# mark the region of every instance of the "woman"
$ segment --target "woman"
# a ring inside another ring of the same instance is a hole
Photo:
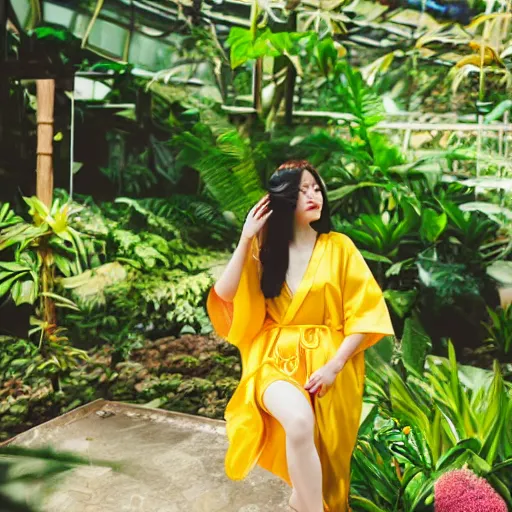
[[[244,479],[256,463],[276,475],[293,487],[289,505],[297,512],[349,512],[350,462],[358,433],[364,383],[364,350],[394,330],[380,289],[359,251],[347,236],[331,231],[325,187],[316,170],[307,161],[290,161],[280,166],[270,179],[268,194],[254,206],[247,216],[238,245],[224,272],[209,292],[207,304],[208,314],[217,333],[239,348],[242,362],[242,378],[225,411],[226,426],[229,444],[225,462],[226,475],[233,480]]]

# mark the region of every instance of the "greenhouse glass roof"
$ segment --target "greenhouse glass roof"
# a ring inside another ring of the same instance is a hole
[[[57,25],[65,28],[84,42],[84,46],[110,59],[127,62],[150,71],[156,71],[168,68],[171,53],[180,43],[182,37],[192,25],[214,25],[217,36],[222,40],[227,36],[232,26],[249,27],[250,21],[251,2],[232,0],[205,1],[197,0],[103,0],[100,10],[95,9],[102,2],[69,0],[43,0],[41,13],[31,11],[32,0],[17,0],[11,3],[20,27],[26,30],[38,24]],[[297,30],[316,30],[321,33],[327,31],[332,33],[346,44],[391,51],[412,45],[419,36],[440,26],[434,18],[419,11],[399,8],[389,11],[388,6],[366,0],[346,1],[304,0],[300,2],[284,2],[261,0],[260,5],[276,31],[280,25],[284,28],[292,8],[297,13]],[[452,56],[447,53],[439,58],[440,63],[452,64]],[[424,56],[431,56],[433,51],[423,48]]]

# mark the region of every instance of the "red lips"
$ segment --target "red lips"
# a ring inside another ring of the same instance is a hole
[[[318,209],[319,207],[319,205],[313,203],[309,203],[306,209],[307,211],[315,209]]]

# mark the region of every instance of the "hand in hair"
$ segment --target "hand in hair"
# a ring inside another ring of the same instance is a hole
[[[243,227],[241,237],[249,239],[258,234],[273,211],[269,209],[269,195],[267,194],[257,203],[253,207],[248,214]]]
[[[259,232],[272,212],[269,208],[269,196],[266,195],[251,209],[244,224],[240,240],[228,264],[224,270],[221,276],[214,285],[214,289],[218,296],[225,301],[232,302],[238,288],[247,252],[250,248],[251,242],[251,238]]]

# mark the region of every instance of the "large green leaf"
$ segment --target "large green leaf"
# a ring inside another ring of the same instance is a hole
[[[435,242],[443,232],[447,223],[447,217],[445,213],[438,214],[436,211],[430,208],[426,208],[422,211],[420,233],[421,237],[429,242]]]
[[[231,66],[233,69],[239,66],[248,60],[253,48],[253,39],[250,31],[239,27],[232,27],[228,38],[226,44],[231,48],[230,53]]]
[[[29,208],[29,214],[33,217],[34,223],[37,226],[46,221],[46,219],[50,214],[50,210],[36,195],[31,197],[23,197],[24,201],[28,204]]]
[[[15,214],[10,208],[9,203],[4,203],[0,209],[0,229],[23,222],[23,219]]]
[[[471,451],[475,453],[479,453],[482,444],[477,438],[471,438],[462,440],[443,454],[438,460],[436,464],[436,470],[444,470],[448,467],[450,467],[454,460],[458,457],[464,452]]]
[[[429,496],[433,489],[434,483],[433,479],[428,477],[422,473],[418,473],[415,478],[412,479],[406,490],[410,504],[407,509],[407,511],[413,512],[421,505],[422,505]]]
[[[30,268],[28,265],[16,262],[4,262],[0,261],[0,268],[2,268],[8,271],[9,272],[22,272],[30,270]]]
[[[38,279],[33,278],[29,280],[18,280],[14,285],[11,291],[11,294],[16,305],[20,305],[24,303],[33,304],[37,297],[37,291]]]
[[[389,376],[390,384],[389,393],[390,391],[390,398],[394,414],[406,424],[418,426],[423,434],[427,439],[427,444],[431,439],[430,425],[429,411],[424,410],[411,393],[402,379],[396,371],[388,367],[386,370]]]
[[[432,344],[430,338],[423,328],[417,315],[413,315],[405,320],[401,346],[402,358],[404,365],[408,371],[420,377],[423,375],[426,357],[431,350]]]
[[[18,223],[3,230],[0,234],[0,251],[12,246],[19,244],[22,249],[23,249],[36,239],[47,234],[48,226],[45,222],[37,226],[26,223]]]
[[[28,274],[28,271],[16,273],[11,277],[7,279],[6,279],[0,283],[0,297],[1,297],[10,291],[14,283],[25,275]]]
[[[386,172],[391,167],[401,165],[406,162],[405,156],[401,153],[400,148],[390,143],[389,139],[385,134],[374,132],[370,132],[368,136],[373,156],[374,164],[383,171]]]
[[[369,260],[376,261],[388,264],[392,264],[392,261],[388,258],[384,256],[368,251],[361,249],[360,253],[365,259]]]
[[[316,34],[313,32],[284,32],[274,33],[268,28],[258,34],[254,40],[250,30],[239,27],[232,27],[226,43],[230,48],[230,54],[231,66],[233,69],[250,60],[266,56],[271,57],[276,57],[284,55],[297,55],[302,47],[298,44],[302,39],[316,40]]]
[[[404,291],[398,290],[388,289],[384,291],[384,296],[391,306],[393,310],[400,318],[404,318],[411,310],[414,304],[418,294],[418,290],[412,290]]]
[[[506,424],[507,400],[507,396],[505,392],[503,380],[498,362],[494,360],[494,378],[484,402],[486,407],[485,415],[482,419],[481,428],[482,426],[483,445],[481,455],[491,466],[495,459],[503,439],[503,430],[505,427],[510,428]],[[509,396],[508,401],[512,400]]]
[[[315,46],[313,55],[319,68],[321,72],[324,76],[328,76],[333,69],[338,59],[338,52],[334,45],[332,38],[322,38]]]

